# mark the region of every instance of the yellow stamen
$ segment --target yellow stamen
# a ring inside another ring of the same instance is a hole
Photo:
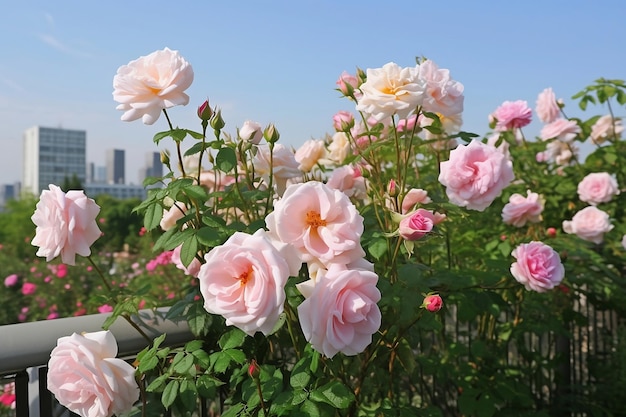
[[[320,213],[312,210],[306,213],[306,224],[311,227],[315,229],[316,229],[321,226],[325,226],[327,225],[326,221],[322,219]]]

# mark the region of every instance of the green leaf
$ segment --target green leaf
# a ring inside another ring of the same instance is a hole
[[[300,411],[306,416],[315,417],[320,417],[321,415],[319,408],[315,403],[308,399],[305,399],[307,400],[303,401],[300,407]]]
[[[196,257],[198,253],[198,240],[195,234],[188,239],[183,242],[180,253],[181,261],[185,267],[189,266]]]
[[[241,330],[237,328],[233,328],[221,336],[218,342],[219,346],[224,350],[230,349],[242,346],[247,335]]]
[[[163,209],[161,205],[157,203],[148,206],[145,211],[143,220],[144,226],[149,232],[157,227],[158,227],[163,216]]]
[[[235,151],[231,148],[226,147],[220,149],[216,157],[215,163],[217,168],[221,171],[227,173],[231,171],[237,164],[237,160]]]
[[[195,384],[188,380],[181,380],[179,388],[179,394],[178,396],[185,410],[192,412],[192,411],[196,410],[197,406],[198,391],[197,390]]]
[[[306,387],[309,383],[311,379],[310,365],[311,365],[311,356],[305,356],[295,364],[291,373],[290,380],[290,384],[294,389],[298,389]]]
[[[169,131],[164,131],[156,133],[153,138],[154,143],[157,144],[163,139],[170,136],[171,132],[171,131],[167,130]]]
[[[189,308],[187,315],[187,322],[189,326],[191,332],[197,337],[204,335],[207,329],[210,324],[210,317],[206,311],[200,303],[193,303]]]
[[[169,377],[169,375],[165,374],[161,375],[154,380],[146,387],[146,391],[149,392],[160,392],[163,388],[165,384]]]
[[[163,406],[167,409],[173,404],[177,397],[179,390],[179,385],[180,385],[178,380],[171,380],[165,387],[161,399]]]
[[[230,407],[223,413],[222,413],[221,417],[235,417],[240,415],[244,409],[245,408],[244,404],[240,403],[236,403]]]
[[[310,399],[317,402],[322,402],[330,405],[336,408],[343,409],[347,408],[354,400],[354,394],[345,385],[338,381],[331,381],[323,386],[312,391],[310,395]]]
[[[177,361],[175,360],[173,364],[173,370],[180,374],[186,374],[193,368],[195,371],[194,364],[194,355],[185,355],[183,354],[182,358]]]
[[[219,232],[219,231],[211,227],[203,227],[198,230],[196,236],[200,244],[210,247],[215,247],[222,243],[223,237]]]
[[[368,252],[378,261],[386,252],[388,248],[386,239],[382,238],[374,238],[370,243],[368,247]]]
[[[208,197],[206,190],[204,187],[197,185],[191,185],[186,187],[185,187],[183,191],[190,199],[206,200]]]

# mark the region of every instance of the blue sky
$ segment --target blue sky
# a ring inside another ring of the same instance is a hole
[[[380,1],[275,1],[167,2],[154,0],[121,2],[55,1],[19,1],[5,6],[0,20],[0,36],[4,44],[0,67],[0,184],[22,180],[22,131],[34,125],[87,130],[88,161],[103,166],[105,149],[116,148],[126,149],[127,180],[135,181],[146,152],[157,150],[151,139],[155,132],[167,129],[163,118],[151,126],[121,121],[112,98],[112,80],[119,66],[166,46],[179,51],[194,66],[195,80],[189,91],[191,104],[169,111],[175,125],[199,130],[195,110],[206,98],[223,109],[227,132],[233,132],[247,119],[276,125],[285,144],[297,147],[309,138],[320,138],[332,129],[331,117],[337,110],[353,110],[353,106],[333,89],[340,72],[379,67],[392,60],[402,66],[414,65],[416,55],[430,58],[465,86],[464,130],[484,134],[488,129],[486,116],[505,100],[527,100],[533,108],[538,92],[549,86],[566,102],[568,115],[586,117],[605,111],[599,107],[594,113],[582,114],[568,98],[598,77],[626,79],[626,56],[624,48],[626,7],[621,0],[553,0],[516,2],[451,0],[442,2],[412,0]],[[524,131],[530,138],[538,133],[541,126],[535,122]]]

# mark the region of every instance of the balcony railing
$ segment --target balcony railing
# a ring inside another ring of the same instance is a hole
[[[16,417],[45,417],[54,415],[52,397],[46,387],[46,366],[52,350],[56,345],[58,338],[76,333],[102,331],[102,324],[110,314],[98,314],[85,316],[0,326],[0,382],[14,380],[16,392]],[[193,338],[186,322],[175,323],[164,319],[167,309],[160,309],[155,311],[145,310],[133,319],[152,339],[163,333],[167,335],[162,346],[179,346]],[[118,343],[118,358],[132,358],[149,343],[128,323],[120,317],[110,328]]]

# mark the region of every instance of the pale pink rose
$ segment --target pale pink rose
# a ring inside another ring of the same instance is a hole
[[[94,201],[86,196],[82,190],[71,190],[65,193],[57,185],[49,184],[49,190],[43,190],[35,211],[31,218],[36,227],[36,234],[31,244],[38,247],[37,256],[45,257],[48,262],[60,255],[64,264],[75,265],[75,255],[87,256],[91,254],[90,246],[101,236],[101,232],[96,221],[100,208]]]
[[[372,341],[372,336],[379,328],[381,324],[381,313],[376,303],[380,300],[381,296],[380,292],[376,286],[378,277],[374,272],[356,269],[332,268],[327,271],[322,270],[318,273],[316,281],[310,293],[298,307],[298,315],[304,336],[314,349],[330,358],[340,352],[349,356],[356,355],[362,352]]]
[[[584,177],[578,185],[577,190],[580,200],[588,203],[592,205],[596,205],[602,203],[611,201],[613,197],[619,194],[620,192],[616,179],[607,172],[601,172],[597,173],[591,173]]]
[[[422,133],[426,140],[439,139],[445,139],[441,141],[432,143],[430,144],[439,150],[448,149],[453,149],[456,145],[456,139],[448,139],[447,136],[460,132],[463,123],[462,114],[458,113],[459,114],[452,114],[445,116],[441,114],[437,114],[443,130],[444,134],[435,133],[431,133],[428,129],[424,129]],[[426,117],[422,114],[420,114],[418,120],[419,126],[425,128],[432,125],[434,119],[430,117]]]
[[[66,407],[71,411],[85,417],[107,417],[124,413],[130,410],[135,402],[139,399],[139,388],[135,380],[135,368],[122,359],[115,358],[118,351],[116,339],[110,331],[101,331],[92,333],[76,334],[59,338],[56,347],[52,350],[48,364],[47,389],[54,394],[59,403]]]
[[[413,188],[408,191],[404,197],[402,201],[402,214],[405,214],[410,211],[414,209],[416,205],[421,204],[426,204],[432,201],[428,195],[427,191],[422,189],[417,189]]]
[[[532,111],[528,106],[527,102],[522,100],[512,101],[504,101],[492,114],[493,118],[495,118],[496,122],[495,130],[500,131],[504,131],[516,129],[524,127],[531,123],[532,119]]]
[[[311,139],[303,143],[303,145],[296,151],[294,156],[299,165],[298,169],[304,172],[310,172],[313,168],[324,155],[325,153],[324,141]]]
[[[164,212],[163,216],[160,222],[160,226],[164,232],[176,226],[177,221],[183,218],[188,210],[186,206],[183,202],[174,202],[170,208]]]
[[[31,295],[35,293],[37,288],[36,284],[28,282],[24,282],[26,283],[23,283],[21,291],[23,295]]]
[[[166,48],[134,60],[118,69],[113,81],[113,99],[120,103],[116,108],[125,112],[120,119],[124,121],[133,121],[141,118],[143,123],[151,125],[159,118],[162,110],[175,106],[188,104],[189,96],[183,92],[193,83],[194,74],[191,66],[178,52]]]
[[[19,278],[17,274],[12,274],[10,275],[9,275],[5,278],[4,283],[5,287],[11,287],[17,284]]]
[[[559,118],[543,127],[539,135],[542,140],[557,139],[560,141],[568,143],[572,142],[581,131],[580,127],[575,121],[562,118]]]
[[[407,118],[398,120],[396,128],[397,133],[410,133],[414,130],[418,117],[418,116],[414,114],[412,115],[411,115]],[[420,119],[422,118],[422,114],[420,114]]]
[[[323,264],[338,263],[346,264],[364,256],[364,252],[359,242],[363,231],[363,218],[347,196],[342,192],[317,181],[303,183],[289,186],[281,199],[275,203],[274,211],[266,217],[266,224],[269,231],[281,241],[293,245],[300,253],[304,262],[317,260]]]
[[[563,230],[569,234],[575,234],[582,239],[598,244],[602,243],[604,238],[604,234],[612,230],[614,226],[610,222],[609,214],[593,206],[589,206],[575,213],[571,221],[563,221]]]
[[[249,335],[254,335],[258,330],[266,335],[270,334],[276,325],[282,312],[286,297],[284,287],[289,276],[296,276],[302,263],[297,252],[289,245],[271,240],[263,229],[259,229],[254,235],[238,232],[234,234],[222,245],[214,248],[205,255],[205,262],[200,268],[198,275],[200,291],[204,299],[204,307],[209,313],[222,315],[226,320],[226,324],[235,326]]]
[[[463,95],[464,87],[460,82],[451,79],[448,69],[440,69],[432,60],[426,60],[419,65],[419,77],[425,81],[426,87],[422,106],[424,111],[429,112],[438,113],[444,116],[448,116],[463,113],[464,97]]]
[[[595,144],[603,144],[607,139],[614,138],[619,138],[624,129],[621,119],[615,119],[610,116],[612,115],[604,115],[597,120],[592,127],[590,135],[591,141]]]
[[[574,157],[578,156],[579,152],[579,147],[573,142],[570,143],[559,140],[553,140],[547,144],[546,149],[544,155],[547,160],[555,162],[557,165],[561,166],[569,164]]]
[[[346,194],[349,197],[353,197],[360,200],[366,198],[367,195],[365,179],[360,170],[351,165],[344,165],[333,170],[326,184],[330,188],[339,190]]]
[[[522,244],[513,250],[512,255],[517,260],[511,266],[510,270],[513,277],[527,289],[541,293],[551,289],[560,284],[565,274],[564,268],[558,253],[551,247],[539,241],[533,241],[526,244]]]
[[[253,144],[258,145],[261,141],[263,137],[263,130],[261,125],[255,121],[247,120],[243,124],[238,133],[240,138]]]
[[[460,145],[450,153],[450,160],[440,163],[440,169],[439,182],[445,186],[447,195],[453,204],[470,209],[481,211],[487,208],[502,191],[514,178],[512,163],[505,155],[494,147],[477,141],[473,141],[466,145]]]
[[[345,71],[344,70],[336,82],[339,91],[346,96],[350,96],[354,95],[357,97],[361,95],[358,89],[359,84],[358,80],[356,76]]]
[[[360,87],[362,95],[356,107],[357,111],[367,113],[379,121],[397,114],[401,118],[407,118],[423,102],[426,85],[425,81],[419,77],[419,66],[403,68],[390,61],[381,68],[373,69],[366,69],[367,79]]]
[[[258,151],[253,159],[252,164],[256,173],[261,176],[267,184],[269,184],[270,166],[271,166],[278,195],[282,195],[287,185],[288,180],[302,177],[302,172],[299,168],[299,164],[295,158],[294,152],[280,143],[276,143],[271,153],[269,146],[259,146]],[[272,165],[270,165],[270,154],[272,154]]]
[[[171,258],[172,263],[174,263],[176,267],[181,270],[187,275],[194,277],[197,277],[202,263],[197,257],[193,259],[191,263],[187,266],[184,265],[181,259],[180,252],[181,254],[182,244],[175,248],[172,253]]]
[[[527,222],[536,223],[542,220],[541,214],[544,208],[544,200],[539,194],[529,191],[528,189],[526,197],[517,193],[511,195],[507,204],[503,207],[502,216],[503,222],[518,227],[523,227]]]
[[[347,157],[351,152],[351,147],[350,142],[348,136],[345,132],[337,132],[333,134],[332,139],[327,148],[327,152],[324,158],[321,162],[325,165],[338,165],[342,164]]]
[[[347,111],[338,111],[333,117],[333,125],[334,129],[338,132],[345,132],[350,130],[355,124],[355,120],[353,114]]]
[[[398,232],[401,237],[406,240],[412,241],[420,239],[428,233],[431,232],[434,226],[444,220],[446,216],[442,214],[437,213],[421,208],[404,216],[400,222]]]
[[[422,304],[422,308],[424,308],[430,312],[438,312],[443,306],[443,302],[441,296],[437,294],[430,294],[425,297],[425,298]]]
[[[201,172],[199,177],[200,185],[204,186],[210,191],[224,191],[225,188],[235,183],[236,181],[234,176],[224,174],[224,173],[218,170],[207,170]]]
[[[550,123],[554,121],[559,117],[560,113],[560,108],[552,88],[546,88],[539,94],[537,99],[536,104],[535,110],[540,120],[544,123]]]

